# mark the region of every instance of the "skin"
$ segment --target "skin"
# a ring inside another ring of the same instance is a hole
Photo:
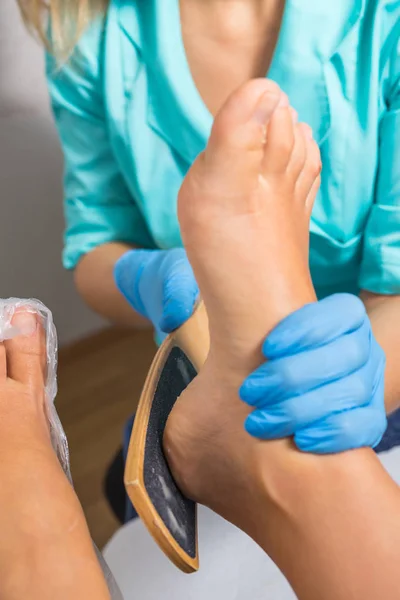
[[[232,92],[251,79],[265,77],[269,69],[279,34],[285,2],[281,0],[254,0],[250,1],[210,0],[203,2],[196,0],[180,0],[180,11],[182,36],[189,65],[194,82],[211,114],[215,116]]]
[[[268,71],[278,38],[285,4],[284,0],[180,0],[182,33],[188,62],[196,86],[211,114],[216,115],[230,94],[245,82],[258,77],[264,77]],[[83,299],[97,313],[119,325],[142,328],[150,325],[132,309],[116,288],[113,277],[113,267],[116,261],[129,247],[117,241],[97,248],[82,258],[75,271],[76,286]],[[365,304],[376,338],[387,355],[387,364],[385,386],[385,399],[387,411],[391,412],[400,405],[400,371],[397,367],[400,360],[400,322],[397,317],[400,304],[400,296],[381,296],[363,290],[361,297]]]
[[[115,264],[120,257],[133,247],[124,243],[114,242],[97,247],[82,258],[74,271],[74,279],[76,287],[82,298],[90,308],[103,317],[117,325],[139,329],[151,326],[150,322],[137,313],[133,309],[120,293],[115,284],[113,272]]]
[[[275,84],[263,79],[247,84],[231,97],[216,119],[207,151],[198,158],[184,182],[178,203],[183,238],[205,301],[210,322],[211,350],[204,368],[176,404],[167,425],[165,447],[175,479],[188,496],[207,505],[244,530],[273,558],[290,582],[300,600],[375,600],[380,597],[392,600],[398,598],[397,570],[400,535],[400,492],[371,450],[364,449],[340,455],[320,456],[301,454],[289,440],[261,442],[244,433],[243,421],[248,409],[238,398],[237,389],[248,372],[260,363],[263,335],[288,313],[315,299],[308,267],[308,222],[319,182],[320,158],[307,126],[296,123],[285,98]],[[0,345],[0,494],[2,542],[0,546],[0,595],[3,600],[71,598],[110,598],[94,554],[81,507],[52,450],[44,408],[45,344],[41,327],[33,316],[23,312],[15,317],[14,324],[34,333]],[[282,238],[279,227],[285,223],[287,237]],[[198,243],[206,233],[209,243],[205,246]]]
[[[0,470],[1,476],[0,497],[0,528],[2,532],[0,547],[0,595],[3,600],[18,600],[22,598],[33,600],[81,600],[92,598],[99,600],[109,600],[109,594],[93,549],[83,511],[73,489],[62,471],[51,444],[47,419],[45,415],[44,376],[46,365],[46,355],[44,333],[38,318],[29,313],[21,312],[15,315],[14,324],[21,327],[26,323],[33,333],[26,337],[21,336],[0,345]]]
[[[287,577],[300,600],[374,600],[378,597],[398,598],[397,568],[400,537],[400,492],[371,449],[362,449],[340,455],[318,456],[299,453],[289,440],[262,442],[246,435],[242,427],[248,409],[238,399],[238,389],[246,374],[262,361],[261,346],[265,334],[289,313],[315,298],[308,267],[308,229],[312,205],[319,182],[319,153],[306,128],[294,123],[288,107],[275,108],[279,91],[274,83],[262,79],[245,85],[230,98],[216,120],[207,150],[196,161],[184,182],[179,199],[179,215],[184,242],[206,305],[210,323],[211,349],[205,367],[176,404],[168,422],[164,443],[175,478],[188,495],[213,509],[245,531],[270,555]],[[259,121],[261,103],[265,114],[266,133]],[[207,245],[199,243],[207,233]]]

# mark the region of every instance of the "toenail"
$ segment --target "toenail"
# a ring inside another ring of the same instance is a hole
[[[37,328],[37,321],[36,316],[32,313],[23,311],[25,312],[17,312],[14,316],[12,323],[13,326],[16,330],[16,335],[21,335],[27,337],[33,335]]]
[[[261,97],[255,108],[253,112],[252,119],[258,123],[265,125],[271,116],[274,109],[278,106],[280,101],[280,97],[277,93],[265,92]]]

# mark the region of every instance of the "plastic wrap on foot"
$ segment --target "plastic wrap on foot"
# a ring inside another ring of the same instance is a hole
[[[57,358],[58,352],[57,335],[51,311],[40,301],[32,299],[27,300],[23,299],[9,298],[11,299],[0,299],[0,342],[29,333],[19,329],[12,324],[13,317],[16,311],[23,309],[40,316],[46,336],[47,370],[46,389],[47,413],[49,422],[52,444],[61,465],[67,477],[72,485],[68,444],[66,436],[57,413],[54,402],[57,394]],[[99,550],[95,547],[96,553],[108,585],[112,600],[123,600],[122,595],[106,563]]]

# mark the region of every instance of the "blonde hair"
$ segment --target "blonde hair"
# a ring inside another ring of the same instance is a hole
[[[48,50],[60,61],[67,60],[83,32],[95,16],[105,13],[109,0],[17,0],[23,19],[29,30],[42,41]]]

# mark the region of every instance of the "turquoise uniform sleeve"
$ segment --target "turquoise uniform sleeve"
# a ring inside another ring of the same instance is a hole
[[[395,55],[394,68],[395,76],[387,98],[387,110],[381,121],[380,132],[379,166],[375,202],[370,213],[365,232],[363,255],[359,284],[359,288],[380,294],[400,294],[400,42]]]
[[[103,30],[102,24],[96,22],[84,36],[71,60],[59,69],[51,57],[47,56],[47,77],[52,107],[64,155],[65,164],[64,187],[64,200],[66,224],[63,264],[68,269],[74,268],[82,256],[97,246],[113,241],[121,241],[146,248],[153,245],[145,222],[128,189],[120,172],[109,141],[106,123],[101,77],[102,67],[101,63]]]

